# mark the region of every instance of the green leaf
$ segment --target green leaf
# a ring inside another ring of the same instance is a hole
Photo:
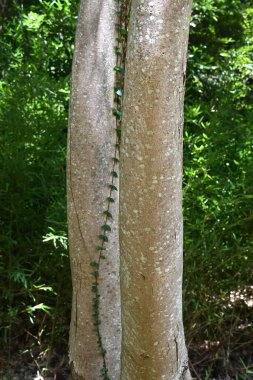
[[[112,177],[117,178],[118,178],[118,175],[116,171],[112,171],[111,173]]]
[[[107,197],[107,201],[110,203],[114,203],[116,201],[111,197]]]
[[[118,54],[118,56],[122,55],[121,50],[119,46],[114,46],[114,50],[117,56]]]
[[[105,231],[111,232],[111,228],[108,224],[104,224],[101,228]]]
[[[114,90],[115,94],[121,97],[123,94],[123,92],[121,88],[116,88],[115,86]]]
[[[98,236],[100,240],[105,241],[103,242],[108,242],[108,237],[105,235],[102,234]]]
[[[90,266],[94,267],[98,269],[99,269],[99,264],[96,262],[90,262]]]
[[[38,310],[42,310],[48,314],[50,313],[50,311],[52,308],[48,306],[43,303],[39,303],[41,304],[38,304],[34,306],[28,306],[26,307],[26,311],[30,314],[31,314],[35,311]]]
[[[115,108],[113,108],[112,111],[113,114],[118,120],[122,118],[122,111],[119,110]]]
[[[107,210],[102,213],[107,216],[109,218],[113,218],[112,214]]]
[[[108,186],[111,190],[116,191],[118,191],[118,189],[115,185],[111,184]]]
[[[121,35],[126,36],[128,33],[127,29],[122,28],[121,27],[119,31]]]
[[[106,248],[101,246],[97,246],[96,249],[98,251],[106,250]]]
[[[91,288],[92,292],[96,293],[98,289],[99,288],[95,285],[91,285],[93,286]]]
[[[119,66],[115,66],[114,68],[114,72],[115,71],[123,75],[124,75],[125,72],[123,68]]]

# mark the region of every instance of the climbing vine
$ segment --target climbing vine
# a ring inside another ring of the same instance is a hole
[[[99,271],[102,260],[106,259],[106,245],[109,241],[108,234],[111,230],[110,221],[113,217],[111,210],[111,204],[115,202],[113,195],[118,190],[115,185],[115,181],[118,177],[118,167],[120,155],[121,132],[122,126],[122,109],[124,86],[125,63],[127,43],[128,29],[128,25],[131,6],[131,0],[115,0],[116,4],[116,10],[115,15],[117,20],[115,25],[116,33],[115,44],[114,49],[116,57],[116,64],[113,69],[115,74],[114,93],[114,106],[112,109],[112,114],[114,115],[116,124],[115,133],[114,154],[112,158],[111,180],[108,186],[108,196],[106,199],[107,206],[103,213],[104,219],[99,236],[98,237],[99,243],[96,247],[96,249],[99,253],[97,261],[93,261],[89,264],[93,269],[91,273],[94,278],[91,289],[93,294],[93,309],[94,327],[97,337],[97,343],[103,359],[101,374],[104,380],[110,380],[106,358],[106,350],[103,344],[100,328],[101,321],[100,318],[100,306],[99,275]]]

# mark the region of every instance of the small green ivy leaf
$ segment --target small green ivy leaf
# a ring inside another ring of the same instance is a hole
[[[109,203],[114,203],[115,201],[112,197],[108,197],[107,200]]]
[[[127,34],[127,29],[123,28],[122,28],[121,24],[116,24],[115,27],[116,25],[116,29],[122,36],[126,36],[128,33]]]
[[[126,36],[128,33],[127,29],[122,28],[121,27],[119,31],[122,36]]]
[[[111,228],[108,224],[104,224],[101,228],[105,231],[111,232]]]
[[[117,178],[118,178],[118,175],[116,171],[112,171],[111,173],[112,177]]]
[[[123,94],[123,93],[122,89],[118,88],[115,87],[114,90],[115,94],[121,97]]]
[[[105,235],[102,234],[98,236],[100,240],[105,241],[103,242],[108,242],[108,237]]]
[[[106,248],[102,246],[97,246],[96,249],[98,251],[106,250]]]
[[[125,72],[123,68],[119,66],[115,66],[114,68],[114,72],[115,71],[123,75],[124,75]]]
[[[115,54],[119,56],[122,55],[121,50],[119,47],[120,46],[114,46],[114,48]]]
[[[118,189],[115,185],[111,184],[109,185],[108,185],[110,189],[114,191],[118,191]]]
[[[113,218],[112,214],[107,210],[102,213],[109,218]]]
[[[99,269],[99,264],[96,262],[90,262],[90,266],[94,267],[98,269]]]
[[[115,108],[113,108],[112,111],[113,114],[118,120],[122,118],[122,112],[119,110]]]
[[[124,42],[124,39],[120,37],[118,37],[117,36],[116,41],[120,43]]]

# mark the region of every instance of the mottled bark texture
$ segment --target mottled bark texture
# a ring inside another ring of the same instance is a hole
[[[121,151],[120,184],[120,225],[122,320],[122,367],[121,380],[169,380],[190,379],[182,319],[182,251],[183,233],[182,210],[182,140],[184,91],[189,22],[191,9],[191,0],[133,0],[130,23],[126,66],[122,146]]]
[[[102,212],[107,209],[106,199],[109,195],[108,185],[111,181],[111,173],[114,155],[115,133],[115,119],[112,115],[114,78],[113,69],[115,62],[114,46],[115,42],[115,0],[82,0],[80,4],[72,76],[72,87],[68,147],[68,211],[70,254],[73,285],[73,296],[70,335],[70,359],[74,380],[97,380],[101,377],[102,357],[97,344],[98,337],[94,331],[93,321],[92,299],[94,295],[91,290],[94,279],[91,275],[92,269],[90,262],[97,261],[99,254],[95,247],[102,244],[98,239],[104,220]],[[120,342],[121,338],[120,325],[119,266],[118,223],[118,200],[115,192],[115,202],[110,209],[114,218],[111,224],[112,230],[109,234],[109,240],[105,254],[108,258],[102,261],[100,268],[99,289],[101,296],[100,300],[101,334],[104,347],[107,351],[106,358],[111,380],[117,380],[119,376]],[[117,179],[113,182],[117,187]]]

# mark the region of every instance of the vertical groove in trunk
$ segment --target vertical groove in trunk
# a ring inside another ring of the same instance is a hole
[[[79,12],[72,76],[72,85],[68,147],[68,210],[70,254],[73,285],[72,315],[70,333],[70,358],[74,380],[98,380],[101,376],[101,370],[103,366],[102,356],[97,343],[98,337],[94,330],[93,301],[94,294],[91,290],[93,282],[91,262],[98,262],[99,252],[95,247],[100,245],[98,238],[104,221],[103,213],[108,205],[105,199],[110,195],[108,186],[111,182],[111,172],[113,163],[115,138],[115,119],[112,114],[114,77],[113,68],[117,62],[114,51],[115,39],[115,0],[81,0]],[[99,327],[104,347],[107,351],[106,362],[111,380],[118,380],[119,374],[120,343],[121,337],[120,318],[119,271],[118,214],[118,195],[114,193],[115,202],[109,207],[114,219],[110,224],[113,231],[108,233],[109,241],[105,252],[106,260],[102,260],[99,271],[100,315],[101,323]],[[116,177],[113,184],[118,186]]]
[[[170,380],[191,379],[188,369],[187,351],[185,347],[182,317],[182,255],[183,233],[182,208],[182,140],[184,85],[191,0],[159,0],[153,1],[133,0],[130,22],[126,68],[120,176],[120,231],[121,265],[122,323],[122,365],[121,380]]]

